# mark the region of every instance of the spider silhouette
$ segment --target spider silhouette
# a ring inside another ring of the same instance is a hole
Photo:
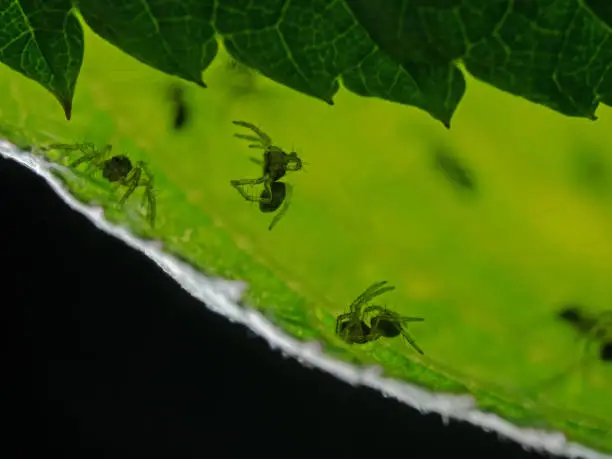
[[[420,354],[424,354],[406,329],[406,324],[412,322],[423,322],[424,318],[409,317],[403,316],[386,308],[376,305],[366,306],[372,299],[394,289],[394,286],[385,286],[386,281],[382,281],[373,284],[354,300],[349,307],[349,312],[341,314],[337,317],[335,334],[348,344],[363,344],[375,341],[381,338],[391,338],[400,336]],[[369,326],[367,322],[369,318]]]
[[[68,164],[70,168],[76,168],[84,163],[100,171],[104,179],[111,183],[127,188],[118,203],[122,206],[138,187],[144,187],[142,206],[147,205],[147,217],[151,226],[155,227],[156,211],[156,198],[154,192],[154,177],[144,161],[139,161],[134,164],[126,155],[117,155],[111,156],[112,145],[106,145],[100,149],[96,148],[94,144],[88,143],[79,144],[57,144],[49,145],[46,149],[56,149],[66,151],[81,151],[84,155]]]
[[[578,332],[583,341],[580,358],[563,371],[538,383],[533,389],[539,394],[543,393],[544,389],[555,384],[564,378],[570,373],[585,366],[588,363],[589,351],[593,344],[599,344],[599,349],[598,358],[602,363],[612,362],[612,311],[605,311],[601,313],[593,315],[585,311],[584,307],[577,305],[567,305],[557,312],[557,317],[561,320],[567,323]]]
[[[584,339],[584,352],[586,353],[591,345],[595,344],[599,344],[599,356],[601,361],[612,361],[612,355],[610,355],[612,344],[612,311],[605,311],[596,315],[589,315],[582,307],[574,305],[570,305],[565,307],[558,313],[558,317],[572,326]]]
[[[285,176],[288,171],[300,171],[303,167],[303,162],[296,152],[287,153],[279,147],[273,145],[270,137],[253,124],[242,121],[233,121],[233,124],[252,130],[256,135],[234,134],[236,137],[253,142],[248,148],[264,149],[263,160],[256,158],[249,159],[262,167],[262,174],[259,178],[231,180],[231,184],[241,195],[245,200],[259,203],[260,212],[275,212],[284,202],[284,205],[273,219],[268,228],[270,230],[274,227],[287,211],[290,205],[293,190],[291,185],[285,182],[278,181]],[[253,196],[245,190],[244,186],[254,186],[263,184],[263,191],[257,196]]]

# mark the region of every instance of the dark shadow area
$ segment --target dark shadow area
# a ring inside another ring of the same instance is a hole
[[[446,148],[438,147],[434,149],[433,162],[434,167],[449,184],[457,191],[463,191],[473,193],[477,193],[477,184],[473,173],[455,153]]]
[[[571,150],[570,163],[571,178],[577,188],[594,196],[601,197],[609,194],[611,173],[609,164],[606,157],[599,148],[589,145],[577,145]]]
[[[403,457],[422,458],[439,457],[542,458],[496,436],[457,422],[445,427],[438,415],[423,415],[373,391],[350,386],[326,374],[306,368],[270,349],[267,343],[203,307],[143,255],[100,231],[62,202],[41,179],[12,161],[0,159],[1,257],[4,275],[2,303],[6,318],[18,310],[19,318],[2,321],[11,330],[9,342],[10,358],[2,372],[14,389],[2,391],[12,400],[4,416],[11,424],[13,442],[3,444],[15,451],[1,457],[108,458],[142,458],[331,457]]]
[[[186,92],[183,84],[173,84],[168,89],[169,100],[171,107],[171,126],[174,131],[182,131],[189,127],[192,117],[192,109],[187,99]]]

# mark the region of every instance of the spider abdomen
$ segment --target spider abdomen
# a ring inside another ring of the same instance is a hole
[[[387,318],[373,317],[371,321],[371,328],[376,331],[376,333],[387,338],[391,338],[399,336],[401,332],[401,325],[394,321]]]
[[[259,207],[260,211],[265,213],[269,212],[273,212],[277,210],[283,202],[286,197],[286,187],[285,183],[281,182],[273,182],[270,186],[272,194],[270,201],[270,193],[266,190],[262,191],[260,196]]]

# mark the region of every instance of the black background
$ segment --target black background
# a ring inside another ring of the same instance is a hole
[[[5,417],[12,422],[10,447],[17,452],[3,457],[37,457],[78,458],[115,457],[221,458],[248,455],[267,457],[461,457],[515,458],[542,457],[525,451],[520,446],[459,422],[445,426],[438,415],[424,415],[368,389],[353,387],[282,356],[245,329],[205,309],[143,255],[96,229],[87,219],[68,208],[39,177],[14,162],[0,158],[0,232],[2,271],[2,309],[9,334],[9,358],[4,369],[8,385]]]

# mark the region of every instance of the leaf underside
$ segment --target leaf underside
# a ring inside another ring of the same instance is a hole
[[[202,76],[217,54],[219,36],[232,56],[239,62],[284,85],[332,105],[341,81],[348,90],[365,97],[375,97],[423,109],[447,127],[464,93],[466,80],[457,65],[460,61],[472,75],[503,90],[570,116],[594,119],[598,103],[612,105],[612,7],[607,0],[387,0],[383,3],[366,0],[257,0],[128,0],[121,2],[101,2],[97,0],[81,0],[76,4],[82,17],[96,34],[140,61],[163,72],[205,87]],[[0,61],[43,85],[60,101],[69,119],[72,99],[83,58],[83,32],[69,0],[0,0]]]
[[[0,61],[29,78],[38,82],[55,96],[63,108],[67,119],[71,118],[72,101],[78,75],[82,64],[84,52],[83,28],[72,11],[72,0],[0,0]]]

